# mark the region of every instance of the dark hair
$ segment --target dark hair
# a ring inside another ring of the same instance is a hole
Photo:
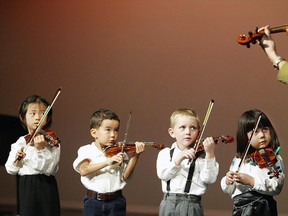
[[[26,114],[28,109],[28,105],[33,103],[42,104],[46,106],[46,108],[50,105],[48,101],[44,98],[40,96],[36,95],[32,95],[23,100],[19,107],[19,111],[18,111],[22,126],[27,130],[27,127],[25,123],[26,119]],[[47,115],[47,122],[45,126],[44,125],[44,129],[46,128],[50,128],[52,124],[52,108]]]
[[[263,128],[268,127],[270,131],[271,139],[271,143],[270,141],[269,146],[273,148],[273,150],[277,150],[275,149],[280,146],[279,140],[278,139],[277,134],[269,119],[264,113],[259,110],[255,109],[244,112],[243,114],[242,114],[238,122],[237,135],[237,157],[242,157],[243,153],[244,154],[249,141],[250,136],[248,139],[247,133],[253,130],[260,114],[262,115],[259,123],[258,128]],[[251,153],[256,150],[251,146],[250,147],[248,153]]]
[[[96,111],[92,114],[92,115],[90,119],[90,129],[95,128],[99,128],[101,125],[103,121],[103,120],[107,119],[111,120],[115,120],[119,122],[120,124],[120,120],[117,114],[110,110],[106,109],[100,109]]]

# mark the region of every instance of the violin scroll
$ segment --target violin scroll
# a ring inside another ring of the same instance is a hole
[[[250,48],[250,44],[253,43],[251,44],[256,44],[256,42],[261,40],[264,34],[265,34],[264,31],[258,32],[258,28],[256,28],[255,33],[253,33],[250,31],[248,32],[248,36],[242,34],[237,37],[237,41],[240,45],[244,45],[248,48]]]

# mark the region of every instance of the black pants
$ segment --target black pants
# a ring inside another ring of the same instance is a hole
[[[20,216],[60,216],[60,204],[57,184],[56,180],[54,176],[48,176],[40,174],[38,175],[30,175],[20,176],[19,181],[19,206]]]
[[[278,215],[277,210],[277,202],[272,198],[274,197],[265,195],[255,192],[248,192],[242,194],[235,197],[234,196],[233,216],[276,216]]]

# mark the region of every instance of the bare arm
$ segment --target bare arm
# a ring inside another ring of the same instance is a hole
[[[127,180],[130,177],[134,170],[136,166],[136,165],[141,153],[144,152],[145,148],[145,144],[141,142],[137,142],[135,143],[136,147],[136,153],[134,153],[130,159],[126,168],[123,174],[123,180]]]

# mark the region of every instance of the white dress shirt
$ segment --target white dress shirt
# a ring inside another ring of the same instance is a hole
[[[181,151],[174,142],[171,148],[175,148],[173,154],[171,162],[170,159],[170,148],[166,148],[160,151],[157,158],[157,176],[161,179],[162,185],[162,190],[165,194],[167,191],[167,181],[170,180],[170,193],[177,193],[184,194],[184,191],[187,179],[190,163],[188,165],[188,159],[183,160],[180,165],[181,166],[176,166],[174,162],[175,158]],[[199,157],[196,161],[195,165],[195,169],[193,174],[192,183],[188,194],[196,195],[200,196],[204,194],[207,188],[207,185],[215,182],[217,178],[219,171],[219,165],[216,161],[215,157],[211,159],[207,159]]]
[[[21,136],[15,143],[11,145],[11,150],[8,158],[6,164],[5,162],[5,167],[8,173],[14,175],[18,174],[22,176],[23,175],[27,175],[44,174],[48,176],[53,175],[58,171],[58,164],[60,160],[60,147],[52,147],[50,146],[46,147],[42,150],[38,150],[32,145],[27,146],[24,136]],[[22,159],[23,161],[23,167],[15,167],[13,164],[16,158],[17,151],[21,149],[22,147],[26,147],[25,152],[26,156]]]
[[[114,192],[123,189],[126,184],[126,181],[123,181],[121,176],[123,171],[127,165],[129,159],[126,153],[124,153],[124,161],[122,166],[119,166],[118,164],[107,166],[103,168],[99,171],[85,176],[81,176],[81,181],[85,188],[96,192],[103,193]],[[78,152],[78,156],[73,163],[73,167],[79,174],[79,165],[83,160],[88,159],[90,163],[94,164],[105,161],[108,159],[105,155],[103,151],[99,150],[96,146],[94,142],[93,143],[85,145],[79,148]]]
[[[277,155],[277,162],[274,167],[279,167],[279,174],[278,178],[274,177],[270,178],[270,175],[267,173],[270,172],[269,168],[261,168],[257,165],[252,165],[250,162],[242,163],[238,172],[248,174],[254,178],[254,187],[237,183],[230,185],[226,185],[226,176],[223,177],[221,181],[221,187],[224,193],[229,194],[232,198],[240,194],[250,191],[255,191],[263,194],[272,196],[277,195],[281,192],[284,182],[285,177],[284,173],[283,161],[280,155]],[[236,172],[238,168],[241,159],[235,157],[232,161],[230,168],[230,170]]]

